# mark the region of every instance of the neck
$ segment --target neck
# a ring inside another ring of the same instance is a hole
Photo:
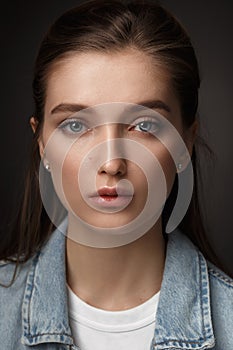
[[[67,283],[77,296],[89,304],[102,309],[111,310],[120,310],[132,308],[142,303],[151,297],[160,290],[163,273],[165,257],[165,242],[162,234],[161,223],[159,220],[156,225],[142,237],[131,243],[123,246],[111,248],[95,248],[82,245],[74,241],[67,237],[66,244],[66,253]]]

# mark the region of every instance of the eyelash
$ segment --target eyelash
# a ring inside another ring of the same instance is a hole
[[[143,117],[139,120],[132,126],[130,127],[130,131],[133,127],[134,128],[134,132],[135,131],[146,134],[152,134],[156,132],[160,129],[161,126],[159,121],[154,118],[148,117],[144,116],[146,117]],[[156,126],[156,130],[150,130],[146,131],[140,130],[135,130],[135,128],[141,124],[144,123],[152,123],[150,124]]]
[[[61,123],[58,127],[58,129],[62,130],[65,133],[71,135],[75,135],[80,134],[85,131],[88,130],[88,129],[83,122],[78,120],[79,119],[67,119]],[[65,129],[73,124],[75,123],[79,123],[84,129],[85,127],[85,130],[77,132],[70,130]]]
[[[137,122],[129,126],[129,131],[133,130],[134,131],[145,134],[152,134],[155,132],[157,132],[160,127],[160,122],[154,118],[153,118],[145,116],[144,117],[138,118]],[[63,132],[70,135],[74,135],[81,134],[89,129],[88,128],[82,121],[81,121],[77,119],[67,119],[61,123],[58,127],[58,129],[62,130],[62,132]],[[143,123],[152,123],[150,124],[156,126],[156,131],[154,130],[151,131],[151,130],[146,131],[142,130],[135,130],[137,126],[138,126]],[[75,123],[79,123],[82,128],[82,130],[78,131],[67,130],[67,127],[70,126]]]

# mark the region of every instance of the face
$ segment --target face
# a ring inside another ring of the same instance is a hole
[[[179,102],[173,90],[169,74],[160,67],[154,65],[151,58],[139,52],[130,50],[119,53],[105,54],[97,53],[73,54],[53,66],[48,78],[43,130],[39,143],[41,155],[50,164],[51,174],[57,192],[62,202],[72,211],[89,224],[99,227],[116,227],[125,225],[137,217],[144,208],[150,189],[148,185],[148,180],[143,168],[144,159],[133,160],[119,152],[119,143],[112,141],[117,139],[126,140],[132,144],[137,143],[141,148],[146,149],[157,159],[163,171],[167,189],[166,196],[170,193],[177,169],[168,150],[150,131],[157,126],[151,118],[134,116],[130,120],[117,119],[126,105],[131,104],[149,107],[153,114],[157,112],[173,125],[186,143],[188,149],[191,153],[193,141],[193,130],[185,130],[182,123]],[[80,171],[83,163],[82,175],[88,183],[89,175],[94,174],[95,193],[85,189],[87,198],[83,198],[82,191],[77,175]],[[56,174],[57,166],[62,167],[61,176],[62,186],[60,186]],[[147,172],[154,172],[152,164],[147,165]],[[50,149],[47,153],[46,147],[49,143],[53,145]],[[102,156],[102,160],[98,165],[98,154]],[[116,119],[109,119],[115,112]],[[84,117],[82,111],[88,111]],[[143,158],[139,151],[138,157]],[[124,185],[118,187],[119,182]],[[123,187],[122,194],[119,188]],[[127,148],[127,142],[124,147]]]

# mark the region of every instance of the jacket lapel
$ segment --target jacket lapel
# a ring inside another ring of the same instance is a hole
[[[50,239],[39,254],[33,259],[31,269],[28,275],[23,304],[22,308],[23,328],[22,343],[26,345],[35,345],[41,343],[55,342],[69,345],[73,344],[68,318],[67,294],[66,287],[65,258],[65,236],[57,229],[52,235]]]
[[[213,348],[215,342],[213,332],[211,317],[209,283],[207,266],[204,258],[188,238],[176,229],[173,233],[169,234],[164,274],[161,289],[159,303],[156,316],[156,326],[152,349],[160,350],[161,349],[204,349]]]

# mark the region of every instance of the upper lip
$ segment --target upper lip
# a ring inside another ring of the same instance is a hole
[[[102,196],[131,196],[132,198],[133,194],[132,191],[124,187],[119,186],[115,187],[117,186],[112,187],[104,186],[96,190],[98,191],[93,193],[89,196],[91,197]]]
[[[103,187],[101,188],[97,191],[99,196],[118,196],[118,194],[116,190],[116,187]]]

